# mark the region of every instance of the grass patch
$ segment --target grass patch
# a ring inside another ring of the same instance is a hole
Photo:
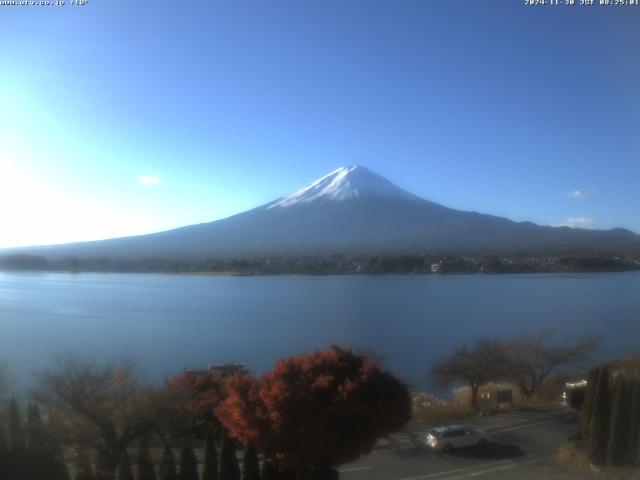
[[[585,473],[589,472],[594,473],[595,471],[592,467],[590,461],[586,452],[575,444],[571,443],[572,444],[566,444],[559,448],[554,457],[554,461],[559,465],[574,471]]]
[[[608,467],[604,466],[600,467],[593,466],[587,454],[584,450],[574,443],[568,443],[559,448],[554,457],[554,462],[560,466],[589,477],[590,478],[606,480],[640,480],[640,468],[622,467]]]

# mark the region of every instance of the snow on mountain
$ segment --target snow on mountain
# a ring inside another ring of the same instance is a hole
[[[529,222],[518,223],[504,218],[473,212],[455,210],[418,197],[401,189],[382,177],[361,166],[351,166],[337,169],[300,190],[265,205],[216,221],[141,236],[55,246],[22,248],[14,252],[59,257],[134,259],[155,258],[246,258],[275,255],[280,256],[346,254],[365,254],[427,252],[476,254],[493,253],[542,254],[576,252],[620,253],[640,251],[640,236],[622,229],[606,231],[539,226]]]
[[[389,181],[364,167],[357,166],[341,167],[315,181],[309,185],[289,195],[267,205],[266,209],[290,207],[320,200],[326,200],[341,201],[375,196],[389,198],[396,197],[406,199],[411,199],[416,197],[396,186]]]

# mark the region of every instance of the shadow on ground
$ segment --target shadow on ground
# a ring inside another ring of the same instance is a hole
[[[519,446],[513,444],[492,442],[484,447],[472,447],[457,449],[449,454],[453,457],[486,460],[501,460],[522,457],[524,454]]]

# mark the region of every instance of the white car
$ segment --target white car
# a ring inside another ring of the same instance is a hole
[[[452,425],[448,426],[440,427],[431,430],[426,434],[425,442],[430,448],[448,453],[458,448],[473,446],[486,446],[490,439],[489,435],[485,432],[463,425]]]

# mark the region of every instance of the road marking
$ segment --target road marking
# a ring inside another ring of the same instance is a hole
[[[531,464],[550,457],[552,455],[546,455],[524,461],[514,462],[510,464],[499,467],[483,470],[481,470],[458,476],[452,477],[444,477],[439,480],[459,480],[464,478],[480,476],[483,475],[511,469],[520,467],[526,465]]]
[[[521,425],[499,430],[489,430],[489,432],[493,434],[511,431],[515,431],[516,430],[529,428],[538,425],[545,423],[546,423],[557,420],[557,418],[552,418],[550,419],[544,420],[532,423]]]
[[[421,480],[449,474],[453,473],[457,473],[465,471],[472,470],[479,468],[477,465],[475,466],[452,470],[449,471],[437,472],[425,475],[404,478],[400,480]],[[508,462],[512,462],[512,460],[503,460],[496,462],[490,463],[485,465],[485,467],[488,466],[502,464]]]
[[[360,467],[353,467],[349,468],[339,469],[339,472],[344,473],[348,472],[352,472],[359,471],[368,470],[372,468],[372,466],[364,466]]]
[[[498,412],[497,415],[498,417],[507,418],[528,419],[536,419],[534,418],[541,416],[539,415],[529,415],[525,414],[509,413],[502,413]]]
[[[505,470],[536,462],[552,456],[548,453],[543,453],[527,460],[516,461],[509,459],[490,463],[482,465],[477,465],[470,467],[447,471],[433,473],[424,475],[399,479],[402,480],[423,480],[436,477],[443,477],[438,480],[454,480],[471,477],[478,476],[496,471]],[[449,477],[444,476],[462,472],[469,472],[459,476]],[[496,467],[494,468],[487,468],[488,467]]]

